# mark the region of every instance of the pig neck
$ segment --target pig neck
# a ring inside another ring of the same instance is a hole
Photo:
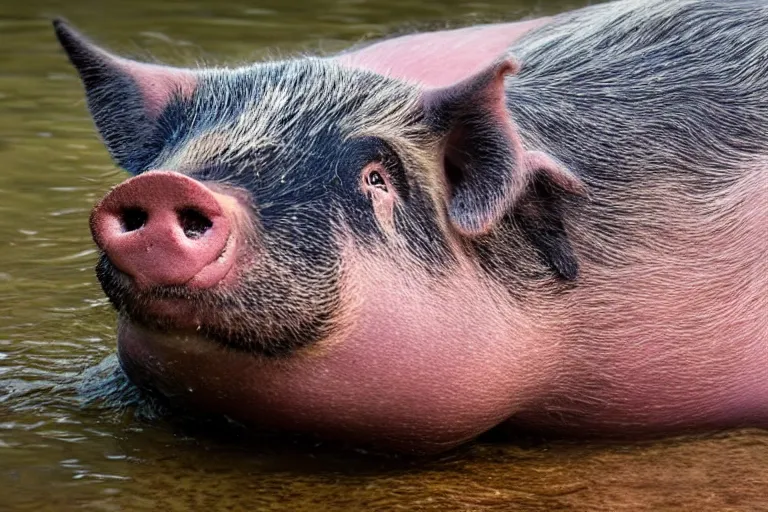
[[[541,18],[521,22],[475,26],[460,29],[414,34],[385,40],[360,49],[344,53],[336,57],[343,64],[353,67],[367,69],[383,75],[404,80],[427,87],[443,87],[459,81],[485,68],[504,54],[513,43],[527,33],[546,24],[552,18]]]

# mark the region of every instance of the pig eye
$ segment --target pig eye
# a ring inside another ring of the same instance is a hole
[[[373,170],[367,174],[365,181],[368,186],[377,188],[387,192],[387,187],[386,182],[382,176],[378,171]]]
[[[355,145],[349,148],[355,159],[350,163],[359,169],[358,185],[363,193],[371,199],[376,198],[388,201],[399,200],[407,200],[408,194],[408,185],[405,175],[405,170],[398,155],[390,147],[387,143],[380,139],[369,137],[355,140]],[[360,168],[356,166],[362,164]]]

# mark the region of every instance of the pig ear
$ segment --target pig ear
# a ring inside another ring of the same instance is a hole
[[[518,72],[519,65],[514,60],[502,60],[475,75],[454,85],[424,92],[425,119],[430,126],[444,137],[443,154],[449,218],[456,229],[465,236],[475,237],[487,233],[506,215],[518,211],[525,212],[524,216],[535,229],[525,229],[534,244],[554,269],[565,278],[575,278],[575,262],[559,216],[559,195],[586,195],[585,188],[578,178],[545,153],[526,150],[506,108],[505,76]],[[525,207],[530,201],[536,208]]]
[[[56,35],[84,84],[89,109],[98,130],[112,156],[120,166],[133,173],[144,171],[157,156],[162,148],[163,140],[157,140],[155,130],[158,119],[164,110],[175,98],[192,96],[197,81],[195,71],[137,62],[115,56],[98,47],[61,19],[56,19],[53,23]]]

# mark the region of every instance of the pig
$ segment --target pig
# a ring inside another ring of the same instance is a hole
[[[385,449],[432,453],[456,447],[495,427],[571,436],[648,436],[768,424],[768,3],[754,0],[622,0],[535,20],[402,36],[342,52],[228,68],[177,68],[123,59],[95,45],[61,19],[54,22],[56,35],[82,80],[96,128],[115,162],[133,176],[111,190],[93,209],[89,223],[100,254],[95,274],[117,313],[117,349],[121,366],[132,381],[192,410],[217,413],[258,428],[294,432]]]

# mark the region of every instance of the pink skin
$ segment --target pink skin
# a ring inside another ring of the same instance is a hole
[[[161,114],[170,99],[177,93],[184,98],[190,98],[196,87],[197,79],[193,71],[159,65],[140,63],[109,55],[117,67],[134,78],[142,93],[147,114],[153,118]]]
[[[486,68],[501,57],[514,42],[526,33],[547,23],[551,18],[541,18],[522,22],[476,26],[453,30],[415,34],[383,41],[350,53],[339,55],[338,60],[343,64],[358,68],[364,68],[385,75],[421,84],[426,87],[443,87],[462,80]]]
[[[184,285],[194,288],[207,288],[218,283],[228,274],[236,259],[238,242],[237,233],[232,227],[236,212],[231,211],[236,202],[230,197],[215,193],[200,183],[181,174],[171,172],[151,171],[128,180],[115,188],[97,204],[92,213],[90,222],[93,238],[101,250],[108,254],[113,265],[132,279],[135,286],[145,288],[157,285]],[[189,237],[185,233],[181,215],[187,210],[193,210],[213,224],[198,237]],[[147,215],[146,222],[141,228],[125,230],[124,218],[127,213],[138,210]]]
[[[751,172],[750,178],[734,185],[713,204],[706,206],[711,212],[694,215],[684,207],[670,205],[669,217],[678,218],[686,230],[672,229],[658,243],[657,250],[635,255],[642,262],[622,271],[584,263],[579,286],[564,305],[569,322],[565,356],[570,363],[565,373],[574,376],[570,387],[560,391],[561,396],[593,397],[578,404],[548,403],[554,411],[580,410],[579,417],[560,428],[570,431],[624,431],[676,431],[683,427],[723,427],[740,425],[768,426],[768,188],[764,162],[755,162],[761,172]],[[552,422],[552,416],[530,413],[525,420],[538,427]]]

